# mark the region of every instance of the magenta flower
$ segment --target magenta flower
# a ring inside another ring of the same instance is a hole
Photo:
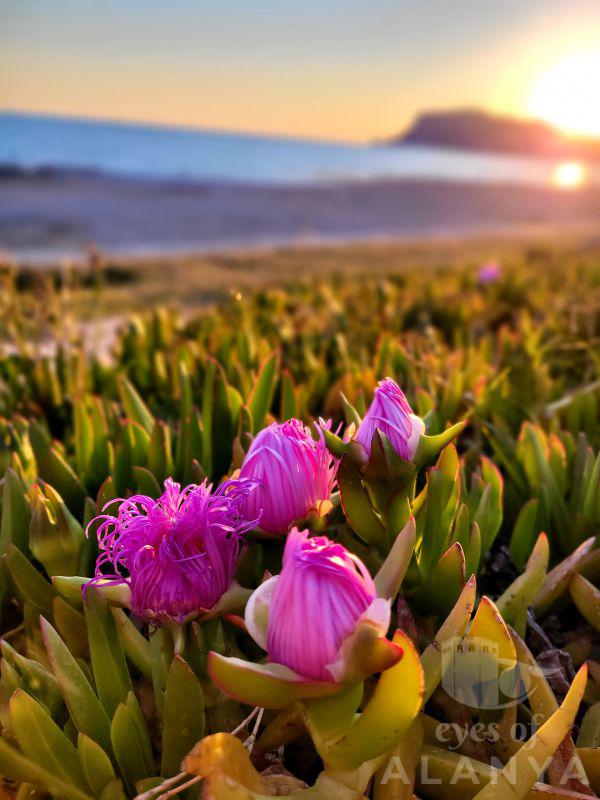
[[[261,517],[260,527],[270,533],[285,533],[293,523],[304,519],[311,514],[321,515],[328,510],[330,498],[335,482],[338,462],[330,455],[319,429],[319,439],[315,441],[309,430],[300,420],[293,419],[280,424],[274,423],[260,431],[252,443],[244,460],[240,473],[240,478],[252,478],[259,482],[257,490],[248,496],[245,505],[246,515],[252,517]]]
[[[360,620],[368,620],[377,630],[377,635],[385,635],[391,614],[389,600],[378,598],[374,582],[360,559],[338,544],[323,536],[309,538],[309,531],[295,528],[288,534],[281,573],[262,584],[251,597],[246,608],[246,622],[249,632],[268,653],[270,662],[287,667],[305,679],[340,682],[346,670],[344,643],[355,631]],[[265,611],[268,607],[268,624],[265,628]]]
[[[155,623],[171,621],[180,624],[199,613],[211,611],[230,587],[244,545],[243,534],[258,524],[258,518],[247,518],[241,509],[255,487],[255,482],[247,480],[234,480],[223,483],[214,491],[206,482],[199,486],[191,485],[183,489],[171,479],[166,479],[164,493],[156,500],[144,495],[112,501],[104,509],[116,502],[120,503],[116,516],[102,514],[90,523],[101,521],[97,533],[100,550],[94,578],[87,584],[127,584],[131,593],[130,605],[133,613]]]
[[[414,414],[404,394],[396,382],[389,377],[378,384],[372,402],[355,435],[355,441],[359,442],[369,457],[370,455],[373,436],[376,430],[380,430],[389,440],[397,454],[403,459],[409,461],[413,459],[416,453],[420,437],[425,428],[423,420]]]
[[[489,285],[498,282],[501,276],[501,267],[499,263],[494,261],[483,263],[478,271],[477,280],[480,285]]]

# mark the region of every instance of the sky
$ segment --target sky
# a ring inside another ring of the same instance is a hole
[[[540,79],[554,64],[580,51],[600,51],[600,0],[343,0],[0,0],[0,109],[49,113],[349,141],[369,141],[399,133],[421,110],[473,106],[527,117],[532,114],[532,94]],[[593,82],[597,94],[589,100],[598,104],[599,74]]]

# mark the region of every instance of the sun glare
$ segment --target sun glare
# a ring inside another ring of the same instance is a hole
[[[530,99],[529,110],[534,116],[539,117],[570,133],[594,136],[600,136],[600,50],[575,54],[559,62],[544,73],[535,86]]]
[[[579,187],[584,183],[586,175],[584,166],[580,163],[575,161],[568,161],[558,164],[553,173],[553,181],[556,186],[563,189],[575,189]]]

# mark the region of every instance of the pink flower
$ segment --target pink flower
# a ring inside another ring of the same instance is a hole
[[[387,630],[390,617],[390,601],[377,597],[375,585],[367,569],[359,558],[324,536],[309,538],[309,531],[293,528],[289,534],[286,542],[281,573],[262,584],[251,597],[246,610],[246,623],[251,634],[268,652],[270,662],[284,665],[305,679],[339,682],[343,677],[346,666],[342,649],[345,641],[356,629],[360,619],[368,619],[383,636]],[[268,627],[264,627],[265,607],[268,607]]]
[[[373,400],[354,437],[356,441],[360,443],[368,456],[370,456],[373,436],[376,430],[380,430],[390,441],[395,451],[402,459],[410,461],[414,458],[419,442],[420,437],[425,428],[423,420],[414,414],[404,394],[396,382],[389,378],[385,378],[376,388]]]
[[[252,443],[244,460],[240,473],[240,478],[254,478],[258,483],[258,489],[248,496],[245,505],[246,516],[260,517],[260,527],[271,533],[285,533],[293,523],[304,519],[311,514],[320,515],[327,509],[336,478],[337,460],[332,457],[325,445],[322,435],[315,442],[309,430],[300,420],[293,419],[280,424],[274,423],[260,431]]]
[[[483,263],[478,271],[477,280],[480,285],[489,285],[498,282],[501,276],[501,267],[499,263],[494,261]]]
[[[116,516],[102,514],[89,524],[100,521],[97,533],[100,550],[94,578],[87,584],[126,584],[131,592],[131,609],[133,613],[153,622],[173,621],[179,624],[199,613],[211,610],[230,587],[239,558],[244,546],[243,533],[257,525],[258,519],[245,517],[241,507],[255,486],[253,481],[226,481],[214,491],[206,482],[199,486],[191,485],[182,490],[172,479],[166,479],[164,493],[156,500],[143,494],[113,502],[120,502]]]

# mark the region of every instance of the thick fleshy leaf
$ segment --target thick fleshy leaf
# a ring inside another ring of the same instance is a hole
[[[421,466],[431,461],[449,444],[458,436],[467,425],[467,421],[465,420],[452,426],[440,434],[431,436],[423,435],[421,436],[415,457],[415,462],[417,466]]]
[[[304,716],[319,750],[325,748],[339,739],[354,721],[355,715],[362,700],[364,688],[363,683],[358,683],[353,686],[333,696],[311,700],[305,700],[302,705]]]
[[[285,421],[300,416],[299,406],[296,389],[293,378],[288,370],[283,370],[281,378],[281,388],[280,417],[281,421]]]
[[[126,656],[132,664],[134,664],[144,676],[151,679],[152,675],[152,664],[149,645],[148,641],[136,627],[131,620],[122,609],[113,607],[112,612],[119,638]]]
[[[379,515],[373,508],[369,494],[363,483],[358,466],[346,454],[341,460],[338,472],[338,483],[342,505],[347,521],[359,537],[365,542],[373,546],[383,554],[387,554],[389,546],[388,535]]]
[[[6,641],[2,641],[2,654],[6,660],[10,662],[18,672],[23,688],[43,706],[53,718],[58,714],[63,705],[62,697],[57,683],[52,673],[36,660],[29,659],[11,648]],[[8,649],[12,651],[9,655]]]
[[[537,498],[532,498],[522,507],[516,520],[510,542],[510,552],[512,560],[519,569],[523,568],[530,554],[536,539],[537,535],[541,532],[539,519],[540,515],[540,500]]]
[[[249,402],[249,409],[251,413],[254,427],[252,432],[255,434],[259,432],[264,425],[265,418],[272,405],[279,365],[279,353],[273,353],[262,364],[258,377],[250,395]]]
[[[499,770],[493,766],[473,758],[468,758],[460,753],[427,744],[423,747],[420,766],[417,772],[417,782],[418,796],[424,796],[425,789],[430,800],[472,800],[481,787],[490,783],[497,787]],[[586,795],[563,788],[550,786],[545,783],[534,783],[524,796],[525,800],[585,800]],[[511,796],[505,791],[494,800],[507,800]]]
[[[136,493],[143,494],[156,499],[161,495],[162,491],[160,486],[157,480],[151,471],[145,467],[139,466],[132,466],[131,471]]]
[[[515,647],[520,675],[532,712],[540,722],[545,722],[557,711],[559,704],[550,685],[546,671],[541,668],[521,637],[512,629],[511,634]],[[582,764],[575,751],[572,738],[568,735],[562,742],[549,771],[550,782],[560,786],[566,785],[571,789],[570,783],[574,783],[575,787],[582,790],[590,784]],[[513,701],[523,701],[525,697],[515,696]],[[517,695],[521,694],[520,689],[517,685]]]
[[[48,616],[52,615],[52,607],[53,601],[57,595],[53,587],[14,544],[10,543],[7,549],[7,563],[10,574],[15,584],[24,597],[30,601],[40,609]]]
[[[596,631],[600,632],[600,590],[598,589],[580,574],[576,573],[572,576],[569,588],[571,596],[575,604],[582,615],[587,621]]]
[[[326,765],[340,770],[351,770],[389,751],[407,731],[421,708],[424,686],[424,678],[418,654],[409,638],[401,631],[397,631],[392,642],[404,651],[403,658],[394,666],[382,673],[371,697],[362,712],[336,743],[322,749],[321,755]]]
[[[58,632],[64,640],[71,653],[77,658],[84,658],[87,654],[88,648],[87,627],[83,614],[72,606],[61,597],[56,597],[53,603],[53,617],[55,626]]]
[[[78,730],[86,734],[106,750],[110,752],[110,724],[107,716],[85,675],[55,630],[43,617],[40,621],[44,640],[54,675],[57,681],[63,697]]]
[[[495,604],[488,597],[483,596],[480,602],[466,637],[466,641],[478,639],[487,641],[494,644],[494,656],[502,665],[504,669],[512,669],[516,663],[516,656],[514,644],[505,622]]]
[[[7,742],[5,738],[0,738],[0,774],[7,779],[26,784],[34,784],[47,788],[54,796],[64,798],[68,800],[92,800],[93,795],[85,789],[70,782],[58,777],[24,755],[18,750]]]
[[[60,496],[51,486],[45,485],[43,489],[36,483],[28,491],[31,505],[31,515],[29,532],[30,548],[35,557],[44,567],[49,576],[59,573],[71,575],[76,573],[79,561],[79,555],[84,539],[82,527],[68,509]]]
[[[94,582],[94,587],[111,606],[126,608],[130,607],[131,591],[127,584],[105,579]],[[77,576],[53,576],[52,583],[57,592],[71,604],[77,606],[83,606],[83,600],[82,589],[89,579]]]
[[[476,800],[496,800],[503,797],[509,797],[514,800],[521,800],[526,797],[528,792],[544,769],[564,738],[569,733],[580,705],[587,679],[587,669],[584,665],[577,674],[565,699],[559,708],[515,754],[498,774],[496,784],[487,784],[476,796]]]
[[[397,595],[413,555],[416,537],[416,524],[412,515],[403,529],[398,534],[390,551],[374,579],[375,586],[380,597],[393,600]]]
[[[577,740],[577,747],[600,748],[600,702],[595,702],[586,712],[581,722],[579,734]]]
[[[525,633],[527,614],[527,610],[540,590],[546,575],[549,558],[549,546],[547,536],[542,533],[538,538],[525,567],[525,571],[512,583],[496,601],[496,605],[506,623],[511,624],[522,637]]]
[[[81,766],[87,782],[96,796],[100,796],[107,785],[116,778],[114,770],[110,759],[106,752],[94,741],[89,737],[81,733],[78,736],[78,743],[77,747]]]
[[[448,546],[450,539],[450,532],[458,501],[459,479],[459,465],[456,448],[450,444],[441,454],[435,467],[429,468],[427,472],[427,484],[413,504],[413,511],[416,517],[419,546],[418,557],[418,566],[422,577],[426,579],[434,565],[438,562]]]
[[[454,542],[430,571],[426,580],[413,594],[414,601],[421,613],[435,613],[439,614],[448,613],[456,602],[465,584],[466,572],[465,556],[460,542]]]
[[[575,550],[548,573],[539,591],[533,601],[533,608],[537,616],[545,614],[569,587],[571,577],[580,563],[591,551],[595,546],[595,538],[593,537],[584,542]]]
[[[159,718],[162,718],[164,707],[164,701],[167,677],[174,655],[174,646],[173,637],[168,629],[162,628],[158,628],[149,641],[149,650],[151,659],[152,671],[151,673],[156,707]]]
[[[467,504],[462,502],[455,516],[453,538],[455,542],[459,542],[462,547],[465,559],[465,571],[466,575],[477,574],[482,551],[481,538],[481,533],[477,522],[471,523],[470,512]]]
[[[485,486],[480,503],[475,513],[473,521],[478,523],[481,532],[482,548],[485,553],[491,547],[497,534],[503,519],[503,481],[501,473],[494,463],[486,457],[481,456],[481,481]]]
[[[227,658],[212,651],[208,658],[208,671],[215,684],[224,692],[238,701],[252,705],[274,709],[281,708],[297,700],[334,694],[340,690],[340,686],[332,682],[319,682],[309,681],[281,664],[259,664],[236,658]]]
[[[598,758],[599,752],[598,748],[592,748],[582,747],[577,749],[577,753],[584,767],[586,774],[590,781],[590,784],[596,793],[600,793],[600,759]]]
[[[118,387],[121,400],[127,416],[132,421],[137,423],[150,434],[154,425],[154,418],[139,394],[132,384],[125,376],[120,376],[118,383]]]
[[[127,784],[133,787],[136,782],[148,776],[148,772],[143,745],[140,739],[133,714],[126,705],[122,704],[117,708],[111,723],[111,737],[112,747],[121,773]]]
[[[84,604],[91,660],[97,694],[108,716],[112,718],[119,704],[126,702],[128,694],[133,689],[123,650],[114,619],[108,604],[99,590],[91,586],[86,593]]]
[[[30,508],[23,484],[15,471],[9,468],[6,472],[3,479],[2,500],[2,509],[0,527],[0,553],[5,553],[10,542],[20,550],[26,553],[28,548],[28,538],[30,515]]]
[[[10,705],[11,728],[24,755],[54,775],[77,786],[85,787],[85,779],[81,769],[77,752],[74,746],[42,707],[32,697],[22,690],[18,690],[11,696]]]
[[[503,690],[507,678],[503,677],[503,673],[512,670],[516,663],[515,647],[505,623],[491,599],[484,596],[481,600],[470,627],[463,641],[456,641],[449,646],[448,651],[444,650],[442,656],[444,671],[442,682],[445,690],[451,697],[461,703],[478,708],[494,708],[502,707],[504,703]]]
[[[180,656],[175,656],[167,678],[162,730],[162,756],[161,775],[166,778],[179,773],[182,759],[204,735],[205,723],[204,696],[200,682],[188,665]]]
[[[322,431],[325,443],[330,452],[337,458],[341,458],[347,450],[347,444],[341,438],[331,431],[324,427],[323,426]]]
[[[397,453],[389,439],[382,431],[376,428],[372,438],[370,456],[362,468],[362,473],[367,483],[375,485],[380,484],[392,485],[396,489],[409,486],[414,478],[416,471],[415,464],[402,458]]]
[[[556,527],[557,536],[563,550],[568,553],[571,549],[568,533],[571,522],[564,498],[558,486],[548,458],[548,448],[544,432],[540,427],[529,422],[525,422],[520,432],[518,450],[521,455],[532,486],[540,485],[543,489],[544,496],[552,519]]]
[[[344,640],[335,662],[327,666],[337,684],[348,684],[358,682],[373,674],[389,669],[402,658],[402,648],[385,638],[390,623],[390,608],[389,601],[377,597],[358,620],[355,631]]]
[[[173,465],[171,435],[171,430],[169,426],[161,421],[157,421],[152,430],[148,450],[148,468],[160,484],[168,477],[173,474]]]
[[[85,490],[79,478],[56,447],[52,446],[47,435],[38,422],[32,422],[29,429],[31,443],[34,450],[40,477],[54,487],[59,493],[71,511],[78,516],[82,513],[85,499]]]
[[[406,733],[400,740],[392,751],[390,756],[379,769],[373,780],[373,800],[412,800],[417,769],[419,764],[423,738],[422,722],[419,714]]]
[[[472,575],[465,585],[454,607],[439,629],[432,642],[421,655],[421,663],[425,678],[424,703],[430,698],[440,681],[443,673],[442,651],[445,644],[463,636],[467,628],[474,607],[476,595],[476,579]]]

